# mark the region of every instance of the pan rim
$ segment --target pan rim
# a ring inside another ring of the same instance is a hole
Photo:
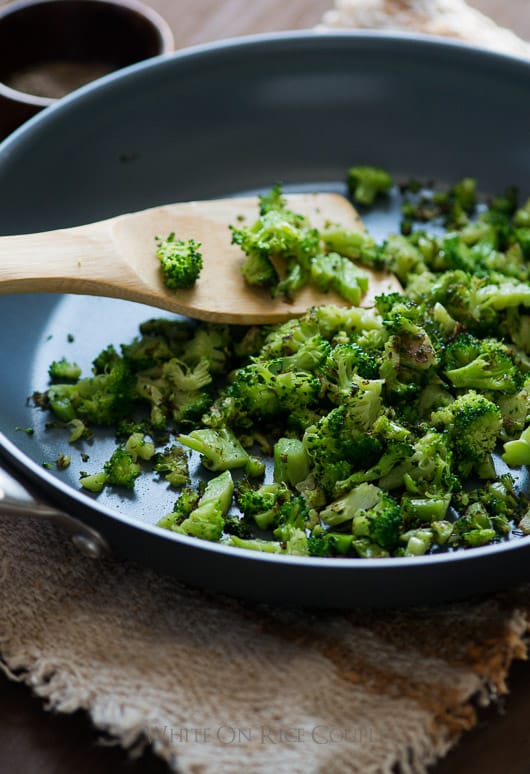
[[[523,57],[470,44],[460,40],[411,32],[383,30],[322,30],[315,29],[263,33],[234,37],[188,46],[168,54],[163,54],[135,63],[90,82],[62,98],[30,118],[0,143],[0,164],[2,154],[7,153],[42,123],[50,123],[58,111],[60,116],[80,101],[84,101],[94,93],[99,94],[115,87],[116,82],[120,83],[165,66],[169,67],[198,58],[205,58],[243,49],[258,49],[263,46],[270,48],[287,44],[291,45],[310,46],[317,41],[347,41],[356,40],[366,44],[379,44],[384,41],[389,44],[410,45],[429,50],[441,52],[453,51],[468,57],[515,67],[530,72],[530,60]]]

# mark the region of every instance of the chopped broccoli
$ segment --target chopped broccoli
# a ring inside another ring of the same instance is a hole
[[[511,467],[515,466],[526,465],[530,466],[530,426],[523,431],[518,439],[509,441],[504,444],[504,452],[501,458]]]
[[[279,482],[285,482],[293,486],[306,479],[310,471],[310,461],[304,444],[301,440],[294,438],[283,438],[278,439],[274,446],[274,481]]]
[[[180,446],[174,444],[154,455],[154,470],[163,475],[164,479],[174,488],[178,488],[188,483],[190,479],[188,463],[188,456],[185,450]]]
[[[317,255],[311,263],[311,279],[314,285],[324,292],[331,290],[337,293],[353,305],[359,304],[362,295],[368,288],[368,278],[365,272],[357,267],[347,258],[335,252]]]
[[[75,363],[69,361],[64,357],[57,361],[53,361],[50,365],[48,371],[51,380],[55,382],[68,381],[77,381],[81,375],[81,368]]]
[[[140,465],[135,462],[132,455],[123,447],[119,446],[104,465],[104,472],[106,475],[106,484],[133,489],[136,479],[140,474],[141,470]]]
[[[386,195],[392,186],[392,179],[386,171],[380,168],[372,166],[353,166],[348,169],[347,178],[348,187],[351,195],[355,202],[365,206],[372,206],[379,195]]]
[[[367,283],[352,262],[397,273],[405,292],[379,295],[371,309],[329,305],[312,308],[298,319],[274,326],[230,326],[168,318],[145,321],[133,342],[106,348],[93,359],[93,375],[83,379],[72,362],[57,360],[50,368],[51,384],[45,393],[33,393],[33,404],[58,418],[46,426],[68,431],[71,441],[95,439],[92,424],[114,428],[119,446],[100,472],[80,475],[81,487],[96,494],[108,485],[132,487],[141,469],[151,469],[182,493],[172,509],[157,524],[174,532],[254,550],[294,556],[370,558],[416,556],[495,543],[530,532],[525,473],[499,473],[498,453],[509,468],[530,464],[530,201],[518,208],[516,192],[509,190],[485,204],[478,203],[475,180],[465,179],[445,191],[431,193],[420,186],[406,187],[402,231],[379,242],[334,223],[317,232],[307,219],[289,210],[279,186],[261,198],[258,223],[232,228],[234,241],[248,251],[244,271],[263,271],[270,292],[288,297],[309,281],[335,290],[349,272],[350,301],[356,301]],[[204,469],[221,474],[197,491],[189,486],[188,448],[200,453]],[[235,493],[230,470],[240,471]],[[433,220],[433,231],[415,225]],[[365,202],[373,202],[379,190],[372,189]]]
[[[188,447],[200,453],[202,464],[208,469],[214,471],[222,471],[239,468],[244,468],[248,476],[258,477],[264,474],[264,464],[259,460],[249,454],[231,431],[225,428],[217,429],[204,428],[193,431],[189,434],[176,436],[178,441]]]
[[[172,527],[173,531],[211,541],[218,541],[222,536],[225,522],[224,518],[228,511],[232,500],[234,486],[230,472],[227,470],[209,481],[197,505],[181,523]]]
[[[469,340],[466,348],[469,355],[474,349],[474,354],[464,365],[444,371],[446,376],[455,388],[474,389],[485,391],[496,391],[506,393],[515,393],[522,385],[521,375],[506,346],[497,340],[488,338],[478,342],[474,348]],[[464,358],[464,353],[461,346],[459,350],[460,357]],[[453,352],[452,357],[457,353]]]
[[[192,239],[184,240],[174,238],[176,233],[172,232],[166,239],[157,238],[157,246],[156,255],[160,261],[164,284],[171,289],[188,289],[193,287],[198,279],[203,267],[203,259],[200,250],[201,244]]]
[[[433,413],[431,420],[434,425],[441,428],[446,428],[452,439],[453,447],[462,464],[479,463],[494,450],[501,432],[502,424],[502,416],[497,406],[483,395],[471,390],[457,397],[451,404]]]
[[[261,197],[260,215],[257,221],[249,226],[231,226],[233,243],[239,245],[247,257],[242,267],[242,273],[248,284],[270,287],[273,294],[282,293],[288,296],[299,286],[307,283],[307,276],[298,277],[299,271],[308,272],[313,257],[319,250],[319,233],[305,217],[288,209],[279,185],[267,196]],[[281,261],[292,277],[282,285],[273,261]]]

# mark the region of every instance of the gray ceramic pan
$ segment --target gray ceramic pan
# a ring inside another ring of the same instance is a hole
[[[290,34],[221,43],[138,65],[86,88],[36,117],[0,146],[0,234],[19,233],[73,225],[165,202],[257,192],[280,180],[291,189],[341,190],[346,168],[353,163],[376,163],[388,168],[396,177],[429,179],[448,184],[465,175],[476,177],[483,192],[498,192],[513,183],[527,196],[530,192],[530,63],[435,40],[353,33],[349,34]],[[3,512],[23,517],[29,503],[39,516],[59,520],[86,554],[99,555],[107,545],[117,555],[134,559],[200,587],[254,599],[325,607],[386,606],[436,602],[496,589],[530,577],[530,537],[495,546],[414,559],[361,560],[282,557],[231,549],[168,533],[154,526],[158,517],[169,510],[176,496],[163,487],[142,483],[137,494],[124,498],[104,494],[96,499],[79,492],[77,477],[84,465],[75,452],[72,468],[57,474],[41,466],[65,449],[64,435],[44,428],[45,416],[26,404],[26,396],[46,385],[47,366],[52,359],[73,352],[86,370],[101,347],[133,338],[138,322],[159,313],[146,307],[106,299],[52,295],[0,296],[0,348],[2,365],[0,415],[2,463],[20,483],[3,473]],[[392,202],[368,222],[378,235],[396,226],[398,212]],[[107,455],[112,439],[88,450],[92,471]],[[32,437],[15,428],[36,427]]]

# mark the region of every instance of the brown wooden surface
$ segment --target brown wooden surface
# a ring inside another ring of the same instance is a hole
[[[44,711],[40,700],[32,696],[27,687],[10,682],[0,674],[0,774],[84,774],[126,772],[130,774],[161,774],[168,769],[150,753],[132,763],[121,749],[97,746],[98,735],[83,712],[71,716],[53,715]],[[332,0],[148,0],[171,24],[178,47],[237,35],[268,31],[309,27],[317,24],[323,11],[330,7]],[[530,714],[530,665],[518,663],[512,669],[509,682],[511,692],[500,707],[481,712],[479,726],[465,736],[457,748],[435,767],[435,774],[467,774],[479,771],[483,774],[527,774],[530,770],[530,736],[527,731]],[[520,35],[530,39],[530,0],[471,0],[473,4],[505,26],[510,26]]]

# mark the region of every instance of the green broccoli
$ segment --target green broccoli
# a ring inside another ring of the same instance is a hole
[[[52,365],[48,391],[33,394],[34,405],[53,412],[73,442],[92,437],[91,424],[114,427],[119,446],[100,472],[81,475],[81,487],[96,494],[107,485],[133,487],[142,465],[182,490],[173,510],[157,522],[172,531],[250,550],[326,559],[339,556],[366,558],[413,556],[490,544],[530,532],[530,520],[523,473],[499,474],[496,455],[504,443],[503,462],[511,467],[530,464],[530,201],[519,208],[514,190],[478,206],[475,181],[466,178],[443,193],[417,187],[405,191],[403,232],[381,241],[328,223],[319,234],[304,217],[290,211],[279,187],[261,198],[258,223],[233,230],[234,241],[249,249],[244,271],[263,270],[272,293],[288,296],[308,282],[320,282],[321,288],[337,286],[344,268],[355,273],[354,302],[364,286],[351,262],[395,271],[406,291],[377,296],[373,309],[329,305],[313,308],[299,318],[275,326],[229,326],[167,318],[143,322],[139,337],[119,348],[110,345],[93,360],[93,375],[85,379],[64,359]],[[222,474],[207,484],[203,496],[189,486],[188,447],[200,453],[205,469]],[[231,469],[245,474],[235,488],[235,511],[229,511],[234,495]],[[414,220],[434,221],[432,233],[414,226]],[[249,482],[253,477],[263,479],[259,486]]]
[[[239,468],[244,468],[249,477],[261,477],[264,472],[264,464],[257,458],[249,455],[233,433],[225,428],[216,429],[204,428],[192,431],[189,435],[178,435],[177,440],[184,445],[201,453],[201,463],[208,469],[214,471],[222,471]]]
[[[77,418],[99,425],[110,425],[114,424],[131,413],[134,397],[134,379],[125,361],[119,357],[111,363],[106,371],[80,380],[74,384],[54,384],[47,391],[49,406],[60,420],[67,422]]]
[[[362,296],[368,288],[368,276],[363,270],[358,268],[348,259],[335,252],[316,255],[311,264],[310,274],[312,283],[325,293],[331,290],[335,292],[353,305],[358,305]]]
[[[501,458],[511,467],[523,465],[530,465],[530,426],[523,430],[518,439],[509,441],[504,444],[504,452]]]
[[[183,487],[171,513],[165,515],[157,522],[157,526],[167,529],[173,530],[177,527],[197,508],[200,497],[198,493],[190,487]]]
[[[470,339],[467,344],[467,351],[470,355],[473,350],[476,354],[467,361],[464,365],[446,370],[445,374],[455,388],[474,389],[485,391],[494,391],[506,393],[516,393],[522,385],[521,375],[506,346],[496,339],[489,338],[480,340],[474,348]],[[464,354],[460,352],[462,359]],[[450,356],[454,358],[454,353]]]
[[[269,195],[260,198],[260,215],[257,221],[249,226],[231,226],[233,244],[238,244],[248,257],[242,267],[242,275],[248,283],[270,288],[273,294],[282,293],[289,296],[294,290],[308,282],[304,273],[309,271],[312,258],[319,250],[319,233],[310,223],[307,218],[288,209],[280,187],[276,186]],[[290,280],[281,283],[273,261],[280,261],[287,269]]]
[[[164,284],[171,289],[190,289],[196,284],[203,267],[203,259],[200,250],[201,244],[193,239],[183,240],[174,238],[176,233],[172,232],[166,239],[156,238],[157,244],[156,254],[160,262]]]
[[[69,361],[64,357],[59,360],[52,362],[49,367],[48,372],[51,380],[55,382],[68,381],[77,381],[81,375],[81,368],[75,363]]]
[[[175,524],[171,527],[173,531],[211,541],[219,541],[223,533],[226,515],[231,505],[234,486],[230,472],[227,470],[208,482],[198,504],[180,524]]]
[[[108,461],[104,462],[104,472],[106,475],[106,484],[116,486],[132,489],[134,486],[136,478],[140,475],[141,470],[140,465],[135,462],[132,455],[123,447],[119,446],[113,453]]]
[[[277,524],[282,504],[288,501],[291,496],[290,490],[282,483],[264,484],[257,488],[253,488],[246,482],[241,482],[236,490],[236,502],[243,515],[248,519],[252,519],[260,529],[267,529]]]
[[[372,206],[378,196],[386,195],[392,186],[393,182],[389,174],[384,170],[380,168],[372,166],[353,166],[348,169],[347,178],[347,182],[350,193],[355,202],[365,206]]]
[[[445,428],[450,435],[455,453],[464,467],[470,472],[473,464],[480,463],[494,450],[502,429],[502,418],[499,408],[482,394],[471,390],[457,397],[451,404],[434,412],[431,418],[434,427]]]
[[[188,483],[190,479],[188,463],[188,456],[186,450],[174,444],[153,456],[154,464],[153,469],[158,473],[162,474],[165,480],[174,488],[178,488]]]

